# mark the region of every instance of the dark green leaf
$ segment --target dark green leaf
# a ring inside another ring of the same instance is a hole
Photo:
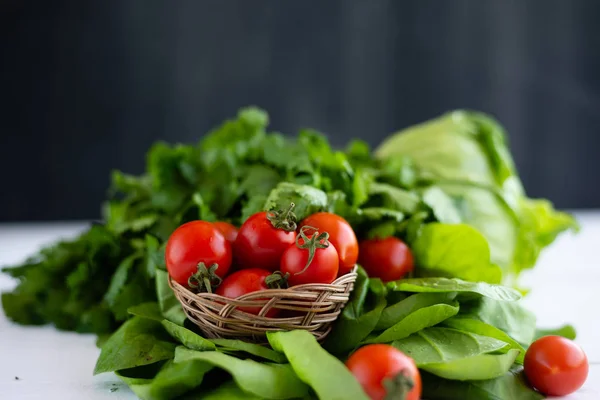
[[[348,302],[342,311],[324,344],[324,348],[333,354],[340,355],[347,353],[357,347],[375,328],[378,322],[382,312],[386,305],[385,288],[379,279],[369,279],[363,268],[357,268],[358,277],[354,285],[354,289]]]
[[[274,349],[285,354],[297,376],[304,382],[311,386],[319,398],[332,400],[341,399],[368,399],[359,383],[341,361],[325,351],[318,343],[312,334],[306,331],[297,330],[286,332],[267,332],[268,341]]]
[[[418,195],[412,192],[384,183],[371,183],[369,189],[369,206],[379,207],[396,210],[410,215],[416,212],[420,203],[420,199]]]
[[[273,210],[287,210],[292,202],[295,204],[294,213],[299,221],[317,212],[325,210],[327,207],[328,201],[326,193],[320,190],[310,186],[293,184],[286,182],[282,182],[274,189],[270,193],[265,204],[265,209],[270,211]]]
[[[210,341],[190,330],[168,320],[164,320],[160,322],[173,339],[190,349],[200,351],[216,350],[216,346]]]
[[[168,283],[168,272],[158,269],[156,272],[156,291],[161,312],[164,318],[181,326],[187,318],[178,300],[174,294]]]
[[[465,381],[449,380],[443,379],[432,374],[422,371],[421,373],[423,393],[423,398],[445,400],[540,400],[546,397],[535,390],[528,385],[522,369],[516,368],[511,368],[507,373],[500,377],[490,380]]]
[[[365,203],[368,199],[371,185],[374,179],[373,176],[363,169],[357,169],[355,173],[352,183],[352,204],[354,207],[358,207]]]
[[[304,396],[308,391],[308,387],[298,379],[289,365],[285,364],[271,364],[261,363],[250,360],[243,360],[218,352],[200,352],[188,349],[184,347],[178,347],[175,356],[175,362],[179,363],[194,360],[198,360],[210,365],[223,369],[230,373],[237,385],[245,391],[255,395],[269,399],[274,399],[295,398]]]
[[[535,335],[535,328],[536,320],[535,315],[523,307],[521,302],[512,302],[500,301],[483,297],[482,298],[462,304],[460,313],[462,317],[480,320],[499,329],[521,344],[527,346],[531,343]]]
[[[368,343],[386,343],[405,338],[414,333],[426,328],[434,326],[457,314],[459,310],[459,306],[457,302],[453,304],[437,304],[420,308],[414,311],[384,331],[371,338],[366,341]]]
[[[263,398],[254,395],[243,391],[236,385],[234,381],[230,381],[223,384],[217,388],[208,392],[204,390],[199,390],[184,396],[179,400],[263,400]]]
[[[257,196],[267,196],[276,185],[280,182],[281,178],[275,169],[261,165],[253,165],[244,171],[244,178],[240,185],[240,191],[245,194],[250,198]]]
[[[499,285],[495,285],[482,282],[469,282],[454,278],[453,279],[445,278],[415,278],[413,279],[406,279],[389,282],[387,286],[389,290],[411,292],[419,293],[421,292],[438,293],[457,292],[462,299],[469,298],[475,298],[482,296],[496,300],[507,301],[518,301],[521,297],[520,293],[514,289]]]
[[[397,302],[390,305],[384,309],[378,322],[376,328],[378,330],[383,330],[388,328],[400,321],[413,312],[421,308],[439,304],[452,304],[456,296],[456,292],[448,292],[444,293],[419,293],[413,294]],[[388,297],[388,299],[388,305],[390,302]],[[400,293],[398,292],[390,292],[393,293]]]
[[[129,309],[128,312],[139,317],[146,318],[160,322],[175,342],[178,342],[191,349],[200,351],[217,350],[215,344],[192,331],[184,327],[165,319],[162,314],[157,303],[144,303]]]
[[[146,256],[146,273],[150,278],[155,277],[157,268],[166,269],[164,258],[164,246],[160,246],[159,240],[155,237],[149,234],[145,236]]]
[[[131,389],[137,396],[143,400],[167,400],[174,399],[201,385],[206,373],[210,371],[214,366],[200,361],[191,361],[176,363],[172,361],[167,362],[160,370],[153,379],[149,379],[128,377],[124,372],[117,374]]]
[[[514,349],[518,350],[520,352],[515,361],[516,363],[523,364],[525,352],[523,346],[497,327],[491,325],[480,320],[461,316],[461,315],[447,319],[443,323],[443,325],[455,329],[497,339],[507,343]]]
[[[94,374],[115,371],[155,363],[164,360],[172,358],[174,354],[175,344],[170,341],[170,337],[166,333],[160,323],[153,320],[139,317],[134,317],[123,324],[110,338],[102,347],[101,353],[98,359],[94,370]]]
[[[231,353],[239,353],[237,352],[245,353],[277,363],[285,363],[286,360],[284,355],[265,346],[260,345],[233,339],[207,339],[219,347],[219,350]]]
[[[267,200],[267,196],[255,196],[250,199],[243,204],[240,220],[241,224],[249,218],[249,217],[258,212],[266,210],[265,205]]]
[[[419,368],[448,379],[465,380],[476,380],[496,378],[506,373],[520,352],[514,349],[510,349],[507,343],[496,339],[453,329],[436,327],[430,327],[422,330],[404,339],[395,341],[391,344],[412,358]]]

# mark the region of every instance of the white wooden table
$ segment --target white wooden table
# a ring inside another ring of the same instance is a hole
[[[92,371],[99,352],[94,344],[95,338],[91,335],[83,335],[58,331],[51,327],[23,327],[10,323],[2,313],[0,317],[0,399],[13,400],[43,399],[80,400],[135,400],[134,394],[111,373],[93,377]],[[566,323],[572,323],[578,331],[578,341],[586,352],[591,365],[588,379],[582,390],[564,399],[575,400],[600,400],[600,311],[597,306],[600,290],[600,212],[584,212],[576,214],[584,227],[578,236],[565,235],[544,253],[536,269],[524,276],[523,283],[533,290],[525,300],[528,307],[535,312],[541,325],[551,327]],[[17,263],[36,250],[43,244],[51,243],[58,238],[70,237],[86,227],[86,223],[48,223],[44,224],[0,224],[0,265]],[[15,282],[3,275],[0,279],[0,290],[4,291],[13,287]]]

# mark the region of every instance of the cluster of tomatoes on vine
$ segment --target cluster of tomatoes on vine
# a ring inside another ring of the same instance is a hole
[[[404,242],[394,237],[364,240],[359,243],[351,226],[344,218],[332,213],[324,212],[314,213],[297,224],[292,203],[287,210],[271,212],[258,212],[247,219],[239,229],[226,222],[208,222],[199,220],[186,223],[175,230],[167,242],[165,257],[167,269],[173,280],[195,291],[213,292],[231,298],[237,298],[245,294],[257,291],[313,283],[330,284],[339,277],[352,271],[358,261],[370,277],[378,277],[385,281],[400,279],[414,268],[412,254]],[[245,309],[244,311],[257,314],[261,309]]]

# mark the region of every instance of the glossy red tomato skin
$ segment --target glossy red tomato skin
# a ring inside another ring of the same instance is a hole
[[[303,272],[309,257],[309,250],[298,248],[295,244],[288,247],[288,248],[281,257],[280,270],[283,274],[289,274],[288,280],[289,286],[312,283],[317,283],[330,284],[337,278],[339,269],[339,257],[335,248],[331,245],[325,248],[317,248],[313,259],[307,269]]]
[[[234,299],[246,294],[269,289],[264,280],[272,273],[264,269],[254,268],[250,268],[237,271],[226,277],[216,290],[216,294],[226,297]],[[257,315],[261,312],[261,307],[239,307],[238,310]],[[280,310],[272,308],[264,315],[267,317],[275,317]]]
[[[219,277],[223,278],[229,270],[232,262],[232,250],[230,244],[212,223],[204,221],[192,221],[178,227],[171,235],[167,243],[165,251],[165,259],[168,273],[174,280],[182,285],[187,286],[188,278],[198,270],[197,265],[202,261],[208,269],[215,262],[218,266],[215,272]]]
[[[589,367],[587,357],[579,345],[568,339],[559,336],[549,335],[536,340],[527,350],[524,360],[524,370],[530,384],[540,392],[549,396],[565,396],[578,390],[584,383],[587,378]]]
[[[420,374],[413,360],[400,351],[390,345],[382,344],[373,344],[362,347],[352,354],[345,363],[347,367],[359,382],[371,400],[383,400],[386,395],[386,391],[383,385],[383,380],[392,378],[404,370],[406,375],[412,379],[414,385],[412,390],[406,395],[406,400],[418,400],[421,395],[422,387]]]
[[[238,234],[238,229],[233,225],[227,222],[220,221],[218,222],[214,222],[215,227],[222,233],[226,240],[230,242],[231,243],[235,242],[236,239]]]
[[[349,272],[353,269],[357,262],[359,254],[359,248],[357,239],[355,233],[349,223],[342,217],[332,213],[321,212],[312,215],[304,219],[299,226],[311,226],[317,228],[319,232],[325,232],[329,233],[329,242],[336,248],[339,258],[339,276]]]
[[[259,212],[248,218],[240,228],[235,242],[233,248],[235,262],[238,268],[259,268],[273,271],[278,270],[281,256],[290,245],[295,243],[296,233],[274,228],[270,221],[267,218],[266,212]]]
[[[403,241],[394,237],[389,237],[384,239],[372,239],[361,241],[359,247],[359,263],[365,270],[370,277],[377,277],[386,282],[392,281],[400,279],[410,272],[414,270],[414,259],[411,251]]]

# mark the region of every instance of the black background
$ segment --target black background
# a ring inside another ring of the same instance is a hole
[[[530,195],[548,197],[560,208],[600,208],[599,157],[600,133],[600,3],[596,0],[512,0],[396,1],[392,0],[282,1],[241,0],[211,1],[119,1],[0,1],[0,172],[1,176],[0,221],[97,218],[112,167],[139,174],[144,168],[144,154],[153,141],[196,142],[206,131],[245,105],[256,104],[270,111],[273,129],[293,133],[306,125],[326,132],[334,144],[341,145],[353,137],[361,137],[374,145],[391,132],[456,108],[471,108],[493,113],[507,128],[518,167]]]

